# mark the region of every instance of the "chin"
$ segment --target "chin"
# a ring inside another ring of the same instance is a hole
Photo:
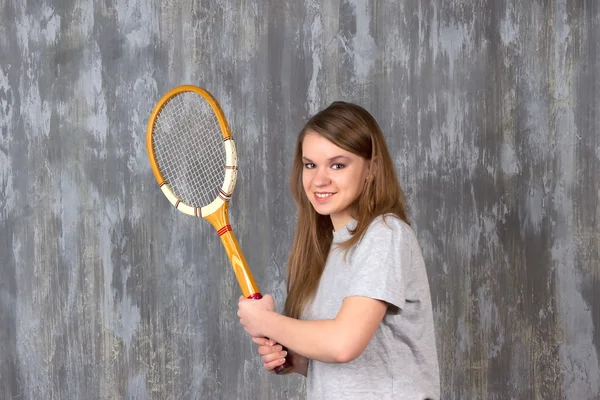
[[[329,216],[332,214],[329,212],[323,212],[315,209],[315,210],[319,215],[324,216]]]
[[[328,208],[326,209],[322,207],[316,207],[314,206],[316,205],[312,204],[314,210],[320,215],[324,216],[328,216],[332,214],[332,211],[329,209]]]

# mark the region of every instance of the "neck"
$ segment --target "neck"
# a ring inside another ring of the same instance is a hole
[[[338,231],[344,227],[348,222],[352,220],[352,216],[348,214],[346,215],[339,216],[335,215],[331,215],[330,217],[335,231]]]

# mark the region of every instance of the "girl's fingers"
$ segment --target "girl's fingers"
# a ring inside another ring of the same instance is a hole
[[[258,354],[262,356],[269,354],[280,352],[284,349],[279,345],[274,345],[276,346],[259,346],[257,350]]]
[[[263,364],[265,369],[269,371],[271,371],[275,369],[277,367],[281,365],[285,362],[285,359],[284,358],[280,358],[268,363],[265,363]]]
[[[269,345],[267,344],[271,341],[267,338],[261,337],[252,337],[252,341],[256,344],[261,345]]]
[[[266,338],[256,337],[252,337],[252,341],[256,344],[261,345],[259,346],[266,345],[267,340]]]
[[[256,344],[261,345],[272,345],[270,346],[277,344],[272,340],[267,338],[261,337],[252,337],[252,341]]]
[[[257,351],[261,358],[265,370],[272,371],[276,368],[283,364],[287,355],[287,351],[283,351],[282,346],[277,344],[273,341],[269,339],[260,337],[253,337],[252,340],[254,343],[259,345]]]
[[[281,352],[277,352],[264,355],[261,358],[263,364],[269,364],[279,360],[283,359],[287,356],[287,352],[285,351],[279,351]]]

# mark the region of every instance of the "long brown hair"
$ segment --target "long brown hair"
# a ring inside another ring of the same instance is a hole
[[[351,206],[351,214],[358,222],[351,238],[341,245],[347,250],[358,242],[372,221],[380,215],[393,214],[408,224],[405,208],[405,198],[397,179],[395,169],[380,128],[374,118],[363,108],[355,104],[343,102],[334,102],[330,106],[313,116],[307,123],[298,136],[290,181],[290,188],[298,209],[296,232],[288,263],[287,284],[288,293],[285,306],[285,314],[294,318],[299,318],[305,308],[314,296],[330,250],[333,238],[333,227],[330,217],[318,214],[312,206],[305,193],[302,182],[304,164],[302,158],[302,144],[307,131],[315,132],[345,150],[360,156],[369,161],[369,175],[359,196]]]

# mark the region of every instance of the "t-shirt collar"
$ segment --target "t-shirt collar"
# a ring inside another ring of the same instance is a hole
[[[353,231],[356,227],[358,223],[357,219],[352,219],[346,223],[343,227],[338,230],[333,230],[333,242],[338,243],[343,242],[349,239],[352,235],[350,231]]]

